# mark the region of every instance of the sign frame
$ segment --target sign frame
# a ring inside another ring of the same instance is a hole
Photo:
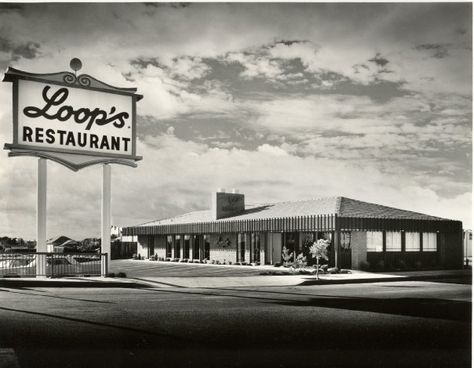
[[[55,73],[46,73],[42,74],[26,72],[12,67],[9,67],[4,75],[3,82],[12,82],[13,122],[13,143],[5,143],[4,149],[11,151],[9,156],[33,156],[51,159],[64,165],[75,171],[87,166],[100,163],[116,163],[136,167],[136,161],[142,160],[142,156],[136,156],[136,103],[142,99],[144,95],[136,94],[137,88],[122,88],[113,86],[99,80],[87,74],[83,74],[77,75],[74,73],[66,71]],[[31,81],[70,88],[74,88],[86,90],[126,96],[131,98],[131,154],[99,152],[52,147],[43,147],[19,143],[18,131],[19,127],[19,80]],[[70,160],[71,154],[80,158],[78,163],[77,160]]]

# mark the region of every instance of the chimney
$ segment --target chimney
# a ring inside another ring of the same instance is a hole
[[[232,189],[232,193],[226,193],[224,188],[219,188],[216,193],[212,193],[212,205],[211,209],[213,217],[216,220],[223,218],[235,216],[244,212],[245,208],[245,199],[244,194],[240,194],[237,189]]]

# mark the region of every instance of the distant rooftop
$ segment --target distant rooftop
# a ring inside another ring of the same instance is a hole
[[[352,199],[344,197],[329,197],[325,198],[297,201],[289,201],[251,207],[247,207],[243,212],[238,215],[217,220],[214,219],[211,210],[196,211],[173,217],[145,223],[137,226],[148,226],[215,222],[266,219],[304,216],[325,215],[337,215],[341,217],[387,218],[400,219],[427,220],[446,220],[446,219],[415,212]]]

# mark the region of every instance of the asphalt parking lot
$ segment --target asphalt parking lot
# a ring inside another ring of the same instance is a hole
[[[470,367],[471,311],[471,286],[465,284],[413,281],[342,285],[316,285],[310,286],[238,288],[175,288],[171,287],[115,288],[0,288],[0,348],[13,350],[19,367],[263,367]]]

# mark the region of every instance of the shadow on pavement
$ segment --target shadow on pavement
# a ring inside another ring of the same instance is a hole
[[[47,280],[31,280],[18,278],[12,279],[0,279],[0,288],[17,289],[40,288],[145,288],[150,286],[138,282],[118,281],[97,281],[93,280],[81,281],[73,281],[49,279]]]
[[[379,299],[373,298],[353,297],[349,298],[345,297],[336,298],[312,298],[308,300],[298,301],[275,302],[282,305],[293,306],[330,308],[379,313],[417,317],[442,319],[466,322],[471,322],[471,302],[426,298],[401,298]]]

